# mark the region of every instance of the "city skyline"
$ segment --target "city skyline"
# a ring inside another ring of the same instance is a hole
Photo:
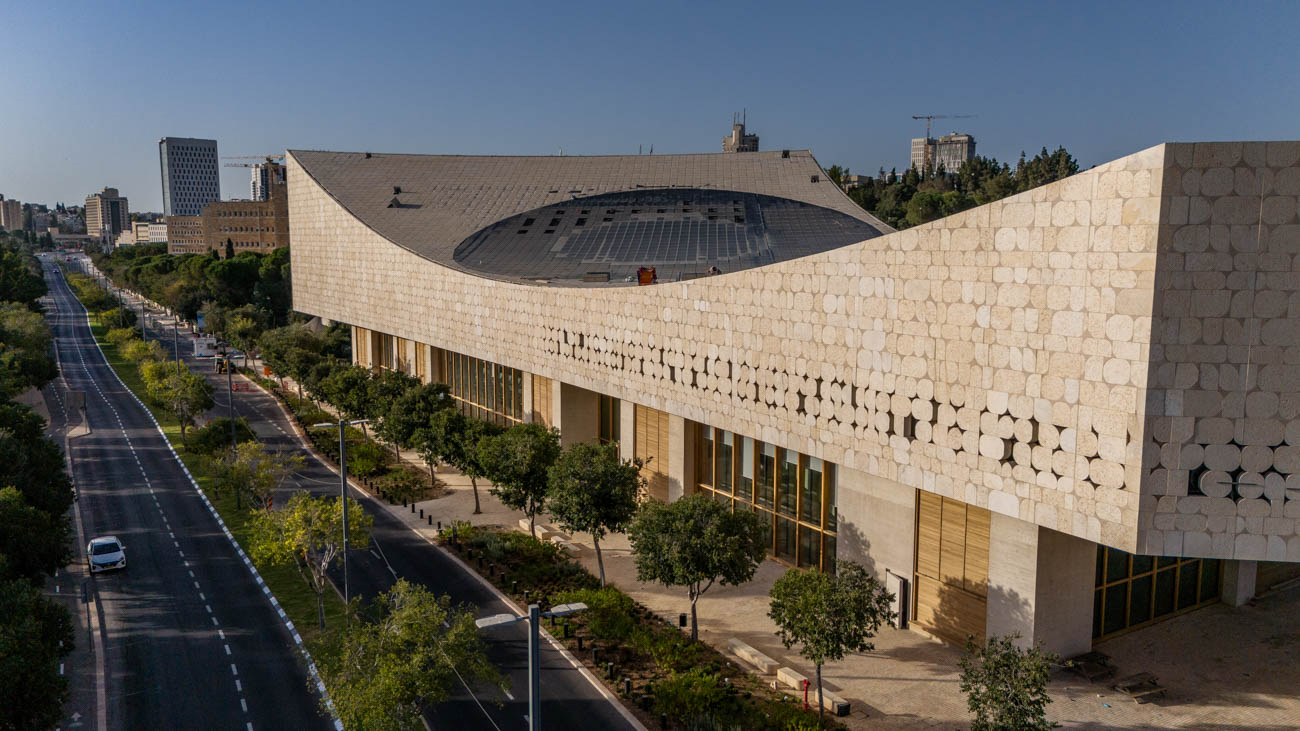
[[[0,55],[12,72],[0,81],[0,90],[27,103],[0,124],[11,144],[0,150],[0,190],[22,201],[74,204],[101,187],[116,187],[142,211],[162,211],[156,144],[165,135],[216,139],[224,155],[275,154],[288,148],[462,154],[627,154],[654,145],[656,153],[713,152],[736,110],[748,109],[750,130],[762,135],[764,149],[810,148],[823,166],[841,164],[863,174],[907,166],[907,144],[925,132],[913,114],[974,114],[977,118],[935,123],[935,136],[956,130],[977,136],[980,153],[1013,164],[1020,153],[1064,145],[1084,168],[1167,140],[1278,139],[1291,136],[1300,100],[1280,94],[1296,71],[1298,55],[1284,32],[1300,14],[1294,5],[1262,4],[1244,10],[1200,3],[1134,8],[1113,5],[1088,14],[1062,9],[980,12],[957,5],[928,7],[925,14],[842,5],[799,10],[761,4],[735,8],[664,7],[647,16],[618,9],[553,11],[526,7],[457,9],[392,8],[377,25],[358,25],[347,6],[325,6],[307,19],[285,8],[183,8],[138,2],[120,13],[94,8],[61,23],[56,36],[16,36]],[[84,86],[83,69],[108,58],[135,82],[129,94]],[[150,25],[202,29],[136,48],[111,40]],[[221,186],[238,197],[248,188],[248,169],[221,167]],[[17,26],[38,24],[41,7],[15,7]],[[263,29],[286,29],[268,65]],[[67,93],[31,94],[36,72]],[[942,41],[929,45],[900,30],[920,24]],[[167,97],[141,116],[140,97]],[[1219,100],[1210,108],[1200,104],[1208,92]],[[76,97],[86,106],[75,110],[65,100]]]

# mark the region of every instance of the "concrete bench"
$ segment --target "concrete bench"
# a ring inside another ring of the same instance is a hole
[[[765,675],[775,672],[778,666],[777,662],[740,640],[733,638],[728,640],[728,647],[732,653],[745,662],[753,666]]]
[[[811,705],[815,706],[817,699],[817,690],[815,682],[809,681],[801,674],[787,667],[777,669],[777,678],[779,682],[793,689],[798,700],[803,701],[804,683],[808,682],[808,698]],[[822,697],[824,709],[839,717],[848,716],[851,707],[848,701],[823,688]]]
[[[520,530],[525,533],[530,533],[530,523],[527,517],[518,519],[518,525]]]

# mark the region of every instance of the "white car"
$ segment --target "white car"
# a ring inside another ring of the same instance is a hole
[[[127,564],[124,545],[114,536],[94,537],[87,546],[87,557],[90,573],[94,573],[117,569],[125,569]]]

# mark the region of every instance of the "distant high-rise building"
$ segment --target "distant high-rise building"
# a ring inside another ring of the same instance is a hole
[[[927,165],[936,171],[941,164],[948,173],[957,172],[965,162],[975,157],[976,142],[972,135],[953,133],[939,138],[915,138],[911,140],[910,164],[921,172]]]
[[[120,232],[130,229],[131,225],[127,198],[120,196],[118,189],[106,187],[99,192],[86,197],[85,215],[88,234],[109,241],[114,241]]]
[[[736,120],[733,116],[733,123],[732,132],[729,136],[722,138],[722,149],[723,153],[744,152],[759,152],[759,136],[755,134],[746,134],[745,120]]]
[[[265,201],[269,199],[272,185],[285,184],[284,173],[284,166],[269,162],[256,164],[251,167],[250,197],[251,201]]]
[[[220,190],[217,145],[215,140],[169,137],[164,137],[159,143],[164,216],[196,216],[201,214],[203,206],[208,203],[220,200]]]
[[[21,201],[15,200],[9,200],[0,194],[0,227],[7,231],[19,230],[23,228],[23,214]]]

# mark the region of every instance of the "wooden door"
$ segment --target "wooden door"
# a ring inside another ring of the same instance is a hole
[[[983,508],[918,490],[913,621],[931,633],[954,644],[964,645],[968,636],[973,636],[976,642],[983,642],[986,625],[990,513]]]
[[[636,457],[644,462],[641,474],[646,481],[646,496],[664,502],[668,501],[669,422],[668,413],[640,405],[635,405],[635,422],[634,453]]]

